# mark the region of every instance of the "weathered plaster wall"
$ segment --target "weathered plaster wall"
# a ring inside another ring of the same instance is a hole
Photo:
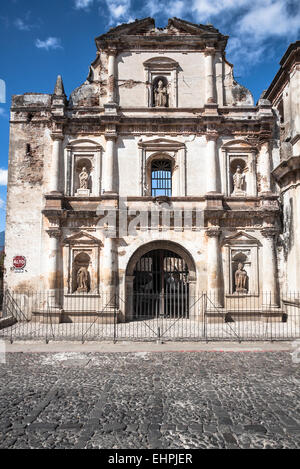
[[[45,110],[39,113],[34,111],[30,117],[33,121],[27,122],[22,113],[13,113],[10,132],[9,168],[7,203],[6,234],[5,283],[11,288],[27,290],[36,290],[43,289],[43,283],[42,264],[47,262],[47,256],[42,247],[42,223],[43,195],[47,180],[45,176],[49,171],[51,159],[51,153],[52,143],[50,135],[50,130],[43,121]],[[12,268],[13,257],[17,255],[22,255],[26,257],[27,263],[23,273],[16,273]],[[32,96],[32,105],[36,107],[40,103],[45,106],[48,96]],[[25,96],[26,105],[31,103],[29,96]],[[31,144],[29,152],[26,144]],[[17,97],[15,104],[21,98]]]

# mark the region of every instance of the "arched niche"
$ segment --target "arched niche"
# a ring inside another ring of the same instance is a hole
[[[93,295],[99,294],[100,280],[100,255],[101,247],[103,246],[101,240],[89,233],[84,231],[79,231],[66,237],[63,242],[63,254],[64,276],[64,291],[65,295],[72,295],[76,296],[77,293],[85,293],[77,291],[78,286],[77,275],[80,267],[86,267],[88,271],[88,290],[86,293]]]
[[[243,268],[247,274],[246,291],[244,294],[258,296],[259,294],[259,248],[262,246],[259,240],[253,236],[243,231],[239,231],[233,235],[225,237],[222,242],[222,247],[225,257],[225,267],[224,271],[229,273],[224,278],[226,296],[236,295],[236,289],[235,274],[239,263],[243,264]]]
[[[81,195],[82,196],[99,196],[101,192],[102,162],[102,147],[95,141],[88,139],[80,139],[71,141],[66,147],[65,152],[65,180],[66,178],[65,191],[66,195],[71,196]],[[85,166],[88,170],[89,177],[88,184],[88,191],[84,194],[80,194],[78,190],[80,186],[79,178],[80,170]]]
[[[155,107],[169,107],[169,100],[170,102],[169,95],[169,84],[168,80],[165,76],[160,75],[156,77],[155,77],[152,84],[152,106]],[[163,96],[162,99],[166,102],[158,104],[157,105],[157,100],[156,95],[160,87],[161,86],[163,92]],[[160,81],[162,83],[160,86]]]
[[[92,194],[93,190],[93,176],[92,178],[93,168],[92,162],[89,158],[83,157],[82,158],[78,158],[76,161],[75,171],[74,190],[75,194],[77,193],[80,188],[80,176],[84,171],[86,172],[88,176],[87,183],[87,188]]]
[[[224,143],[221,149],[222,153],[222,162],[221,166],[222,176],[222,192],[229,196],[257,196],[257,180],[256,161],[257,149],[255,147],[245,140],[237,139]],[[244,185],[243,190],[237,191],[234,190],[233,177],[236,171],[238,164],[242,169],[244,180]]]
[[[229,162],[230,166],[229,170],[230,172],[230,177],[229,181],[230,189],[229,191],[231,195],[242,196],[247,194],[247,182],[248,184],[247,175],[248,169],[247,164],[247,160],[238,155],[232,157]]]
[[[241,269],[246,273],[244,274],[245,278],[244,290],[242,293],[249,293],[249,275],[251,272],[251,261],[249,258],[251,251],[241,251],[233,252],[232,261],[232,277],[233,293],[237,294],[241,292],[239,292],[236,278],[236,273]]]
[[[91,258],[87,252],[81,252],[76,255],[73,262],[72,281],[72,293],[88,293],[91,288],[91,278],[89,269],[91,262]]]
[[[146,104],[149,107],[154,107],[154,88],[159,79],[163,81],[168,91],[168,107],[178,107],[178,78],[179,64],[175,60],[168,57],[153,57],[143,62],[145,73],[145,83],[147,83],[145,94]]]

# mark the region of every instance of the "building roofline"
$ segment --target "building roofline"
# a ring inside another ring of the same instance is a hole
[[[283,82],[288,78],[288,72],[290,71],[291,67],[300,57],[300,39],[295,42],[290,44],[280,61],[280,68],[266,91],[263,98],[268,99],[272,102],[277,93],[279,87],[281,87]]]

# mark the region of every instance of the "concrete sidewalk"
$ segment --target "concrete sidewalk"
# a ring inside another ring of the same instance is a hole
[[[67,352],[79,352],[83,353],[94,352],[101,352],[105,353],[112,352],[188,352],[218,351],[221,352],[268,352],[283,351],[292,352],[292,346],[293,342],[244,342],[240,343],[234,342],[168,342],[164,343],[146,342],[119,342],[114,344],[113,342],[87,342],[83,344],[79,342],[51,342],[47,344],[43,342],[31,342],[15,342],[12,344],[6,341],[6,352],[11,353],[22,352],[26,353]]]

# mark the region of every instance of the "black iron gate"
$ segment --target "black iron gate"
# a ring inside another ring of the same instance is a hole
[[[188,278],[189,272],[185,261],[177,254],[169,250],[157,249],[147,253],[140,258],[136,265],[134,273],[134,318],[150,317],[166,317],[173,318],[184,317],[188,318],[189,312],[189,285]]]

